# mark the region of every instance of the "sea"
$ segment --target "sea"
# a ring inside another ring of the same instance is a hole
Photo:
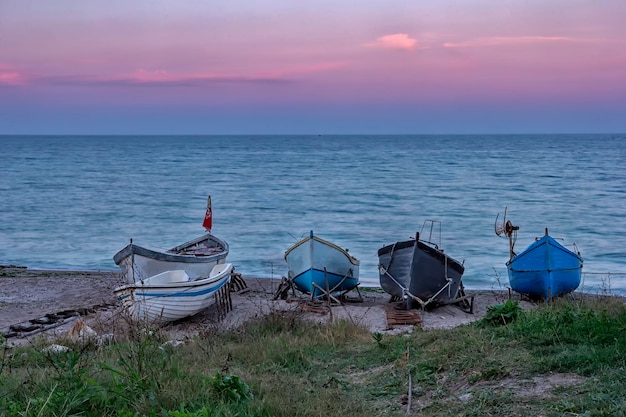
[[[377,250],[382,246],[414,237],[417,232],[438,244],[448,255],[464,263],[463,283],[467,289],[505,289],[508,285],[506,263],[509,257],[509,239],[495,234],[496,225],[506,218],[519,228],[515,249],[519,252],[547,230],[566,245],[576,245],[584,259],[582,291],[626,294],[626,134],[517,135],[315,135],[175,136],[0,136],[0,265],[17,265],[35,269],[118,270],[112,256],[132,239],[138,245],[165,250],[205,233],[202,224],[209,195],[213,204],[213,233],[230,244],[228,259],[244,277],[279,278],[288,274],[284,254],[291,245],[311,232],[346,249],[359,260],[362,286],[379,287]]]

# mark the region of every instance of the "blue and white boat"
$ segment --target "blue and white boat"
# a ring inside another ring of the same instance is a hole
[[[514,251],[514,246],[517,236],[518,226],[513,226],[510,221],[506,221],[499,229],[496,224],[496,234],[500,235],[503,231],[510,240],[510,260],[506,263],[511,289],[519,293],[527,295],[532,298],[540,298],[547,302],[553,298],[567,294],[577,289],[581,283],[583,260],[577,246],[573,244],[573,250],[568,249],[549,235],[546,227],[544,237],[538,238],[522,252],[517,255]]]
[[[359,269],[360,261],[349,253],[348,250],[315,236],[312,230],[309,235],[291,246],[285,253],[284,258],[288,266],[288,278],[297,289],[307,294],[311,294],[312,298],[318,298],[328,295],[342,295],[355,288],[359,285]]]
[[[215,294],[226,286],[230,282],[233,265],[229,263],[216,264],[208,276],[193,280],[184,270],[172,270],[163,272],[136,283],[119,287],[114,290],[115,294],[134,321],[152,324],[163,324],[192,316],[211,306],[215,300]]]

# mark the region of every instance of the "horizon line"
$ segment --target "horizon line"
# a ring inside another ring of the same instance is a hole
[[[364,136],[467,136],[488,135],[492,136],[511,135],[626,135],[626,132],[534,132],[498,133],[489,132],[473,133],[459,133],[454,133],[166,133],[162,134],[156,133],[70,133],[66,134],[62,133],[0,133],[0,137],[13,136],[43,136],[52,137],[101,136],[142,136],[146,137],[163,136],[266,136],[313,136],[317,137],[324,136],[355,136],[359,135]]]

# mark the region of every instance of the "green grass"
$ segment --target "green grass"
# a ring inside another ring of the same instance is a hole
[[[170,347],[158,332],[138,331],[125,342],[105,346],[66,344],[73,349],[67,353],[47,354],[36,344],[26,348],[10,348],[0,341],[0,416],[173,416],[405,416],[410,401],[411,415],[430,416],[574,416],[613,416],[626,415],[626,311],[622,300],[607,297],[596,300],[562,300],[525,311],[507,303],[490,309],[497,315],[505,314],[507,320],[486,320],[449,330],[416,331],[409,335],[394,336],[371,333],[346,321],[328,326],[301,321],[296,314],[276,312],[228,333],[210,332],[180,347]],[[409,395],[409,374],[412,389]]]

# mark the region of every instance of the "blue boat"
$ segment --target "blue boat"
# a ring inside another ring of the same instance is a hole
[[[510,260],[506,263],[507,267],[510,286],[516,292],[527,295],[532,298],[539,298],[547,302],[554,298],[567,294],[577,289],[581,283],[583,259],[574,243],[574,251],[565,247],[548,234],[546,227],[544,237],[538,238],[521,253],[517,255],[513,249],[519,227],[513,226],[509,220],[500,230],[496,225],[496,231],[498,235],[503,232],[510,239]]]
[[[325,296],[340,296],[359,286],[359,267],[360,261],[347,252],[349,251],[316,236],[315,237],[312,230],[309,235],[291,246],[285,253],[284,258],[288,265],[288,280],[299,290],[309,295],[313,298],[321,298]]]

